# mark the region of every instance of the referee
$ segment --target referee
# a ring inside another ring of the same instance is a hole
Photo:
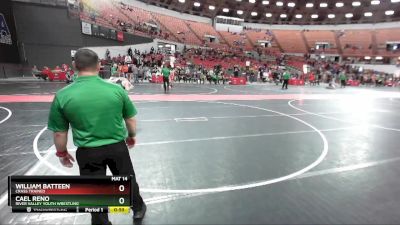
[[[81,175],[106,175],[106,167],[108,166],[113,175],[133,175],[133,204],[134,220],[139,220],[143,218],[146,211],[146,207],[140,194],[133,167],[127,146],[133,147],[135,143],[136,127],[136,121],[134,116],[138,113],[127,94],[121,87],[102,80],[98,75],[100,68],[99,58],[96,53],[88,49],[79,49],[75,55],[74,67],[78,70],[78,77],[73,84],[58,91],[51,106],[48,122],[48,129],[54,132],[54,142],[57,150],[56,154],[59,158],[62,165],[69,168],[73,166],[74,158],[67,152],[67,140],[69,126],[72,130],[74,144],[78,147],[76,157]],[[92,225],[111,225],[107,213],[92,213]]]
[[[161,71],[163,77],[163,81],[164,93],[165,93],[169,92],[170,86],[170,76],[171,72],[170,65],[164,65]]]
[[[284,89],[288,89],[289,80],[291,76],[288,70],[286,69],[284,73],[283,74],[283,81],[282,90]]]

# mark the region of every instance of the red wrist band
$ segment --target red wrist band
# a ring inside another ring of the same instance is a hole
[[[57,151],[56,154],[56,156],[61,158],[67,156],[68,152],[69,151]]]

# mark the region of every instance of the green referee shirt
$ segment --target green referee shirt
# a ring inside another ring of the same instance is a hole
[[[136,115],[137,111],[127,94],[120,86],[104,81],[98,76],[83,76],[77,78],[74,83],[58,91],[51,106],[48,122],[48,129],[57,132],[67,131],[71,125],[74,143],[78,147],[95,147],[112,144],[122,141],[127,137],[127,131],[123,118],[130,118]]]
[[[283,75],[283,79],[285,80],[289,80],[291,75],[290,74],[289,72],[285,71]]]
[[[169,68],[165,67],[163,67],[161,71],[162,75],[167,78],[170,76],[171,70]]]
[[[347,78],[345,74],[343,73],[341,73],[339,77],[340,80],[344,80],[344,82]]]

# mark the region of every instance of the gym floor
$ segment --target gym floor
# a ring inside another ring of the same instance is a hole
[[[139,84],[129,93],[138,109],[138,142],[131,155],[142,194],[148,205],[147,215],[141,224],[400,224],[400,190],[400,154],[399,150],[400,126],[400,88],[349,87],[344,89],[326,90],[326,85],[297,87],[289,86],[289,90],[280,91],[280,87],[271,84],[239,86],[180,84],[175,84],[170,94],[164,95],[160,84]],[[7,204],[7,175],[78,175],[77,165],[70,169],[61,167],[54,155],[51,132],[45,130],[50,103],[55,92],[66,84],[37,81],[0,81],[0,149],[1,177],[0,224],[90,224],[90,216],[86,214],[12,214]],[[131,216],[126,215],[110,215],[113,224],[132,224]],[[73,154],[76,148],[69,142],[69,149]]]

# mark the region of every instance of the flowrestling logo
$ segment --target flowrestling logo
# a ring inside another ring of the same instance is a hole
[[[11,34],[6,22],[4,15],[0,13],[0,44],[3,44],[12,45],[12,39]]]

